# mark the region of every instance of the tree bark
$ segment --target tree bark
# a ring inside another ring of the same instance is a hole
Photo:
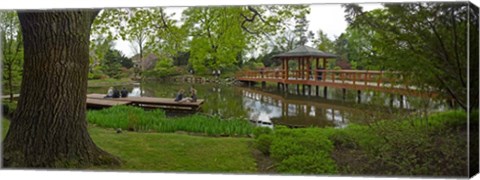
[[[99,165],[120,165],[120,160],[97,147],[92,140],[87,130],[86,113],[86,102],[88,67],[89,63],[88,57],[90,28],[94,18],[98,15],[98,10],[78,10],[74,11],[50,11],[18,12],[22,30],[24,47],[24,70],[17,110],[12,118],[10,127],[3,145],[3,167],[42,168],[82,168]]]

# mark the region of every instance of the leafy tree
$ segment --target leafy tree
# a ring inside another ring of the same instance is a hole
[[[98,37],[94,39],[91,40],[90,45],[90,54],[89,58],[90,62],[89,67],[89,73],[93,73],[93,71],[97,69],[97,67],[103,63],[101,62],[105,59],[105,55],[109,52],[111,48],[113,48],[115,44],[111,38],[107,38],[103,36],[99,35],[98,36]]]
[[[325,34],[322,30],[318,30],[317,35],[318,33],[318,39],[316,39],[312,40],[313,45],[318,49],[325,52],[332,53],[335,51],[335,45],[333,41],[328,38],[327,34]]]
[[[77,168],[91,167],[97,165],[117,165],[121,163],[117,158],[97,147],[87,132],[86,111],[87,78],[88,74],[89,37],[91,25],[98,12],[97,10],[79,10],[55,11],[19,11],[18,15],[21,25],[24,48],[24,69],[18,105],[3,143],[2,149],[3,167],[42,168]]]
[[[457,3],[419,3],[385,4],[385,9],[365,12],[357,5],[346,5],[347,19],[350,23],[350,27],[359,31],[362,36],[370,37],[371,47],[363,54],[368,54],[371,59],[383,69],[393,71],[401,71],[404,82],[423,89],[439,92],[449,98],[454,99],[457,104],[464,109],[478,108],[478,97],[473,99],[468,107],[467,102],[467,68],[478,67],[478,60],[470,61],[471,65],[467,66],[467,57],[478,59],[478,43],[473,43],[476,48],[472,48],[469,55],[467,50],[468,32],[474,35],[470,37],[470,42],[478,42],[478,8],[463,2]],[[473,76],[474,86],[470,86],[470,91],[478,95],[478,76]],[[474,68],[472,74],[478,74]]]
[[[2,57],[3,69],[3,79],[6,83],[4,87],[7,87],[10,97],[10,102],[14,101],[13,100],[14,87],[14,83],[19,82],[21,78],[22,69],[23,61],[23,50],[22,37],[20,25],[16,12],[0,12],[0,21],[2,22],[0,25],[0,38],[2,46],[2,50],[1,50],[3,58]]]
[[[95,34],[106,35],[110,39],[119,39],[131,41],[133,50],[139,55],[139,62],[136,63],[139,65],[138,73],[146,69],[142,66],[145,59],[145,55],[152,53],[156,54],[168,52],[171,53],[173,49],[180,50],[178,44],[184,41],[181,37],[186,38],[182,33],[181,29],[175,25],[176,21],[171,18],[174,14],[168,15],[166,14],[163,8],[122,8],[118,9],[112,9],[104,10],[100,13],[99,17],[95,20],[93,30]]]
[[[235,7],[200,8],[194,7],[186,10],[183,15],[187,17],[185,22],[189,28],[192,36],[190,47],[190,62],[196,71],[205,72],[209,69],[221,69],[233,65],[236,60],[236,56],[247,46],[247,38],[240,25],[242,21],[241,17],[239,15],[243,8]]]
[[[120,51],[113,49],[109,49],[105,55],[104,58],[106,58],[102,61],[101,66],[102,71],[107,75],[111,77],[118,78],[120,74],[120,68],[123,67],[128,69],[129,68],[133,67],[133,63],[131,59],[124,56]]]

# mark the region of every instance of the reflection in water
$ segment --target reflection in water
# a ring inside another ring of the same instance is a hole
[[[130,93],[127,95],[130,97],[140,97],[141,95],[141,91],[140,87],[134,87]]]
[[[421,101],[414,97],[403,97],[402,103],[399,98],[380,93],[366,92],[362,92],[361,96],[362,102],[358,104],[356,100],[357,95],[355,91],[347,92],[346,100],[343,99],[341,90],[328,90],[328,99],[314,95],[310,96],[290,94],[277,91],[275,87],[268,87],[264,89],[214,85],[210,84],[197,84],[193,87],[197,90],[199,99],[205,99],[201,112],[206,114],[220,116],[226,118],[235,117],[239,117],[248,119],[255,124],[259,126],[273,127],[275,125],[284,125],[292,127],[304,127],[313,126],[320,127],[331,126],[341,128],[346,126],[350,123],[370,123],[377,120],[392,119],[401,115],[407,115],[413,112]],[[159,83],[153,82],[148,82],[141,85],[142,89],[137,85],[126,86],[127,90],[131,90],[128,96],[141,96],[141,90],[144,96],[174,98],[179,89],[188,89],[192,84]],[[88,88],[88,93],[106,93],[108,87]],[[431,103],[431,109],[441,110],[445,108],[444,103]],[[324,92],[319,92],[322,97]]]

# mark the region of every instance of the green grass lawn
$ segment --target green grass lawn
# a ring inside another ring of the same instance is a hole
[[[108,152],[121,158],[124,163],[120,168],[114,169],[101,167],[100,169],[134,171],[177,172],[243,173],[256,173],[257,171],[255,159],[252,155],[250,144],[254,140],[248,138],[212,137],[194,136],[182,134],[170,133],[149,133],[123,132],[118,134],[112,129],[107,129],[96,127],[89,127],[90,135],[97,145]],[[3,140],[8,129],[8,121],[3,120],[2,124],[3,128],[2,135]]]

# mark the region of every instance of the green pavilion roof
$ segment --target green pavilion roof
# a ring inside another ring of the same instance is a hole
[[[298,47],[290,51],[273,56],[274,58],[291,57],[311,57],[330,58],[335,58],[338,56],[333,54],[324,52],[308,46],[298,46]]]

